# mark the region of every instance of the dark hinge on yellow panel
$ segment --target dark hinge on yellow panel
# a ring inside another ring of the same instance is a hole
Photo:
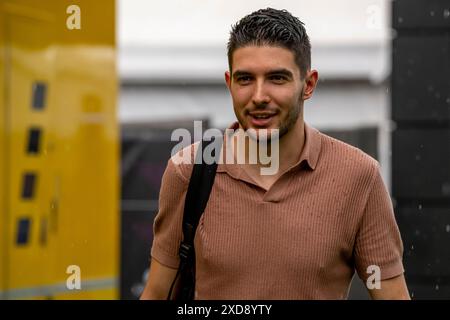
[[[45,108],[46,102],[47,85],[45,83],[41,82],[36,82],[33,84],[32,91],[32,108],[35,110],[42,110]]]
[[[41,132],[41,128],[30,128],[29,131],[28,135],[27,154],[38,154],[40,149]]]
[[[16,236],[16,241],[17,245],[24,245],[28,243],[30,230],[31,220],[28,218],[20,218],[17,225],[18,226]]]
[[[24,174],[23,178],[22,191],[22,199],[31,199],[34,197],[35,193],[35,188],[37,177],[35,173],[31,173],[29,172]]]

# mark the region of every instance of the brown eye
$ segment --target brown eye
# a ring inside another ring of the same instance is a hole
[[[251,81],[251,77],[247,76],[242,76],[237,78],[237,82],[240,84],[246,84],[250,82]]]
[[[274,75],[270,77],[270,80],[274,82],[274,83],[281,84],[287,81],[286,77],[285,77],[281,75]]]

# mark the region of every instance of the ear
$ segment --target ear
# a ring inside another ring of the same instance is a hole
[[[231,81],[231,75],[229,71],[226,71],[225,74],[225,81],[228,88],[230,91]]]
[[[305,79],[305,87],[303,95],[303,100],[306,100],[312,97],[314,91],[316,87],[318,80],[318,71],[316,70],[311,70],[307,72]]]

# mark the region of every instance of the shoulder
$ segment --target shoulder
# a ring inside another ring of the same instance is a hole
[[[356,179],[366,179],[373,180],[379,169],[379,163],[377,160],[360,149],[342,141],[320,132],[321,140],[321,162],[327,167],[332,170],[353,178]]]
[[[192,144],[179,150],[178,151],[174,150],[170,159],[169,159],[166,171],[176,175],[185,182],[189,181],[191,176],[196,154],[199,146],[199,141]]]

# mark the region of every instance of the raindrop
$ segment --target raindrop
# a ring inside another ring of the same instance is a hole
[[[450,104],[450,98],[447,98],[446,101],[447,104]]]
[[[439,285],[438,284],[435,286],[435,290],[439,290]]]
[[[402,23],[403,22],[403,18],[401,17],[399,17],[398,20],[399,23]]]
[[[415,235],[417,236],[420,235],[420,232],[417,228],[415,231]]]
[[[443,13],[444,18],[446,18],[446,19],[450,17],[450,9],[445,9]]]
[[[450,225],[446,225],[446,232],[449,233],[450,233]]]
[[[412,244],[411,246],[411,250],[414,250],[414,246]]]
[[[430,11],[430,15],[433,16],[435,15],[435,12],[434,11]]]
[[[435,96],[436,99],[439,99],[440,97],[440,93],[436,93]]]
[[[416,154],[415,159],[417,161],[419,161],[421,158],[420,154]]]
[[[418,206],[419,211],[420,210],[422,210],[422,205],[420,203]]]
[[[424,146],[423,144],[420,144],[420,145],[421,150]]]

